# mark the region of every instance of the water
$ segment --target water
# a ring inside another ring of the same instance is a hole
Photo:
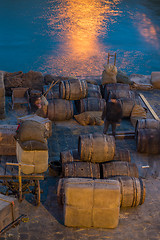
[[[57,75],[79,76],[80,75],[101,75],[103,69],[103,65],[107,63],[107,53],[117,53],[116,67],[128,73],[151,74],[152,71],[160,71],[159,62],[160,64],[160,4],[159,0],[65,0],[7,0],[0,0],[0,69],[5,71],[12,72],[19,71],[28,72],[29,70],[40,71],[44,74],[49,73]]]

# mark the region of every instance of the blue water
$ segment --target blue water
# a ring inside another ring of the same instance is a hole
[[[19,71],[28,72],[29,70],[40,71],[44,74],[49,73],[57,75],[67,75],[71,76],[88,75],[101,75],[103,69],[103,65],[107,63],[107,53],[117,53],[116,67],[128,73],[151,74],[152,71],[160,71],[160,0],[60,0],[0,0],[0,70],[11,72]],[[114,59],[110,59],[111,64]]]

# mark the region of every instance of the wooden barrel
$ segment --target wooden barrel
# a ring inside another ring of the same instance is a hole
[[[88,89],[88,93],[87,97],[102,98],[100,87],[99,85],[95,85],[90,83],[87,83]]]
[[[114,159],[112,160],[119,161],[130,162],[131,160],[130,151],[129,150],[117,149],[115,151]]]
[[[121,106],[122,104],[123,117],[130,117],[131,115],[131,113],[135,104],[135,99],[129,98],[121,98],[120,100]]]
[[[98,98],[88,97],[90,98],[85,98],[78,101],[77,104],[77,111],[80,113],[88,111],[103,111],[104,106],[105,108],[106,103],[105,99]]]
[[[52,87],[46,96],[45,96],[47,100],[58,99],[59,99],[59,84],[58,83]],[[43,93],[46,93],[50,86],[51,85],[44,85],[43,88]]]
[[[55,177],[60,176],[60,175],[62,171],[62,165],[60,161],[51,161],[49,164],[49,175]]]
[[[86,178],[95,178],[99,179],[100,177],[100,169],[99,164],[95,164],[88,162],[69,162],[71,163],[66,163],[64,167],[64,177],[81,178],[79,177]]]
[[[117,99],[122,98],[128,98],[135,99],[135,93],[133,91],[124,89],[120,89],[116,90],[110,90],[109,93],[109,98],[110,98],[114,95],[115,95]]]
[[[81,135],[79,136],[78,145],[78,150],[80,157],[82,161],[97,162],[104,162],[108,161],[113,160],[115,152],[115,140],[113,136],[111,136],[103,134],[89,134],[85,135]]]
[[[135,130],[136,134],[138,130],[141,129],[158,129],[159,131],[160,127],[160,121],[159,121],[155,119],[140,119],[138,120],[137,120],[135,128]]]
[[[145,197],[145,192],[146,194],[145,188],[145,184],[143,180],[144,179],[132,177],[126,176],[122,176],[118,177],[113,177],[109,179],[117,180],[120,182],[121,190],[121,207],[135,207],[144,203]]]
[[[60,153],[60,159],[62,166],[62,172],[64,172],[64,166],[66,163],[80,161],[80,156],[78,152],[78,149],[74,149],[74,150],[65,151]]]
[[[108,178],[114,176],[126,176],[135,177],[139,177],[139,174],[138,169],[135,163],[132,163],[120,161],[114,161],[112,162],[104,163],[102,164],[103,174],[103,178]]]
[[[68,100],[78,100],[86,97],[88,93],[88,89],[86,80],[70,79],[72,80],[61,81],[59,84],[59,92],[60,98]]]
[[[124,90],[129,91],[130,89],[130,88],[129,84],[115,83],[111,83],[109,84],[105,84],[103,92],[103,95],[104,99],[108,100],[109,96],[109,92],[112,90],[113,91],[120,90]]]
[[[68,120],[72,118],[74,114],[73,108],[73,104],[72,101],[70,101],[62,99],[53,99],[52,102],[49,102],[48,107],[48,115],[47,117],[52,121],[59,121]]]
[[[137,131],[136,138],[136,143],[137,151],[141,153],[154,154],[159,154],[160,152],[160,130],[156,129],[140,129]]]

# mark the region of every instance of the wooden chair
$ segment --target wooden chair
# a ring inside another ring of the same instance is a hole
[[[12,88],[12,109],[14,109],[14,105],[17,104],[28,104],[29,109],[30,109],[29,96],[28,92],[28,88]]]

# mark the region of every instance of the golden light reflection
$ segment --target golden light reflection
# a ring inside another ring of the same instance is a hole
[[[145,41],[153,45],[158,48],[159,48],[158,36],[157,35],[157,30],[160,30],[158,26],[156,27],[154,26],[152,22],[146,15],[146,14],[143,13],[143,14],[138,13],[138,18],[142,20],[140,22],[139,20],[138,27],[139,31],[141,35],[145,38]]]
[[[53,11],[53,15],[50,16],[49,20],[49,24],[54,31],[56,26],[59,30],[59,36],[62,37],[61,42],[61,46],[59,58],[57,62],[61,62],[61,66],[63,63],[63,71],[70,69],[71,73],[75,75],[80,75],[84,73],[84,69],[88,74],[92,75],[93,68],[97,69],[96,71],[98,75],[102,71],[102,67],[106,58],[106,54],[103,59],[104,52],[100,57],[99,53],[104,51],[104,47],[102,43],[100,45],[99,37],[103,35],[104,32],[107,33],[107,22],[110,21],[112,16],[116,16],[120,14],[116,6],[120,1],[120,0],[105,1],[101,0],[68,0],[64,2],[62,1],[61,5],[58,10],[58,14],[56,18]],[[50,58],[50,63],[52,61]]]

